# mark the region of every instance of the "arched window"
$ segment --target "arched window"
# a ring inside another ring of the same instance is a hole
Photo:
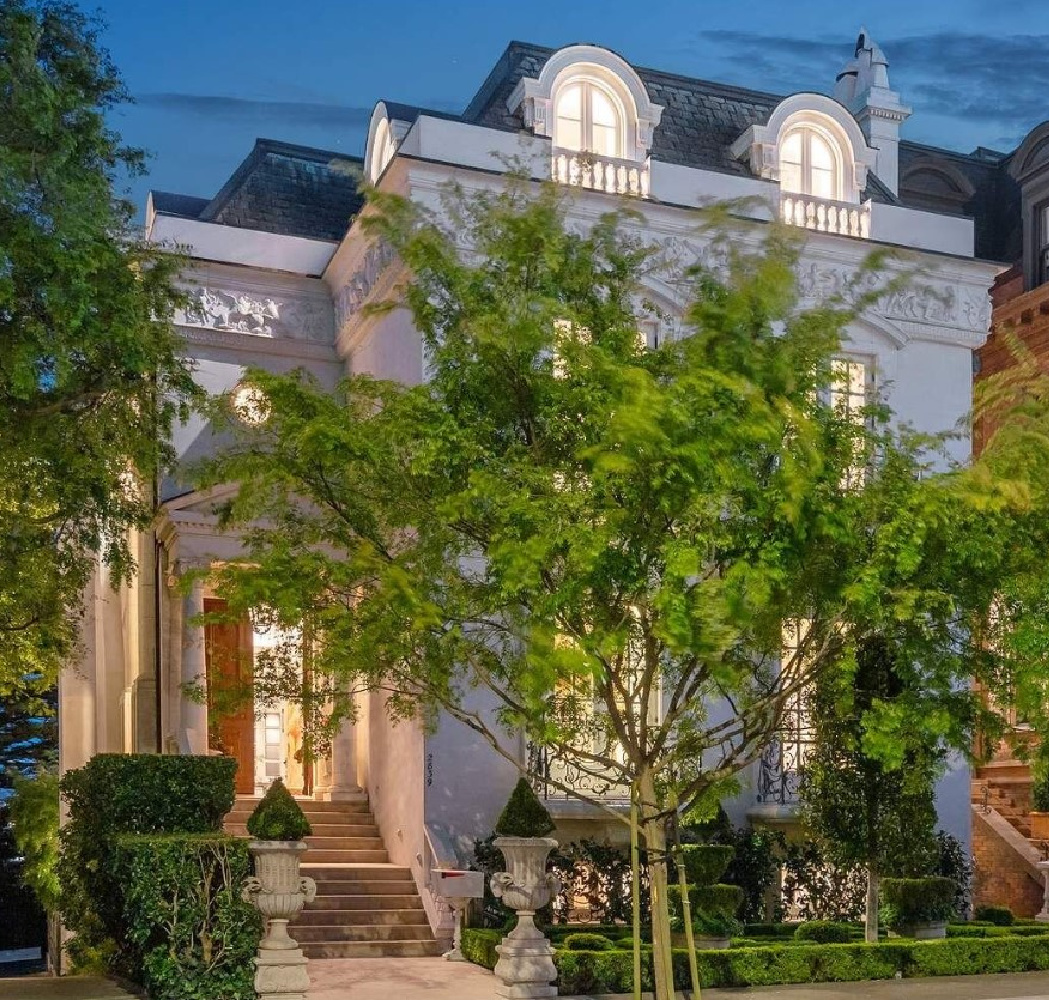
[[[394,155],[397,147],[388,120],[384,118],[378,123],[373,139],[373,147],[371,163],[371,178],[373,183],[377,181]]]
[[[842,200],[842,181],[841,156],[832,139],[819,130],[805,125],[790,130],[780,141],[780,180],[781,190],[786,193],[807,195],[830,200]]]
[[[564,149],[589,152],[602,156],[623,157],[624,135],[623,114],[618,102],[608,90],[591,80],[576,80],[560,88],[556,96],[555,111],[554,144]]]

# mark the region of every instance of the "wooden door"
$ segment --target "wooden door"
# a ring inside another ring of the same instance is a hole
[[[252,630],[247,615],[240,621],[205,624],[205,652],[210,749],[235,758],[237,762],[235,789],[237,794],[252,795],[255,787],[254,735],[253,654]],[[226,602],[218,599],[204,598],[204,613],[218,613],[226,610]]]

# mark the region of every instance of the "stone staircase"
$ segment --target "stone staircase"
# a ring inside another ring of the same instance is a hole
[[[362,794],[350,800],[334,802],[299,801],[313,829],[302,864],[302,874],[316,879],[317,896],[288,927],[292,936],[309,959],[365,957],[411,957],[440,955],[444,948],[435,940],[409,868],[391,865],[378,828],[370,812],[366,795]],[[246,820],[259,800],[239,797],[224,823],[230,833],[246,837]]]

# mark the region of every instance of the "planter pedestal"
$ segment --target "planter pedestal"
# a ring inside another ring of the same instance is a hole
[[[287,924],[316,894],[315,880],[299,876],[301,857],[308,847],[304,842],[251,841],[248,846],[254,860],[256,875],[248,880],[243,891],[244,898],[253,903],[266,919],[265,933],[256,958],[255,990],[260,1000],[305,1000],[309,985],[306,958],[288,933]]]
[[[557,847],[557,842],[550,838],[501,837],[494,840],[494,846],[502,852],[509,870],[492,876],[491,887],[494,895],[517,912],[518,923],[496,948],[499,957],[494,971],[501,984],[496,989],[496,995],[507,1000],[539,1000],[556,997],[556,969],[553,962],[554,950],[550,942],[534,924],[534,912],[546,905],[560,888],[559,880],[545,871],[546,861],[550,851]]]
[[[937,940],[946,938],[946,921],[941,921],[900,927],[900,935],[917,940]]]

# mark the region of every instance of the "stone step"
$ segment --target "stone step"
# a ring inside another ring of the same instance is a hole
[[[302,942],[301,949],[306,957],[312,960],[351,958],[392,958],[437,957],[445,951],[446,946],[432,940],[427,940],[368,942],[361,941],[351,942],[346,941],[330,942]]]
[[[309,863],[377,863],[388,862],[388,856],[385,848],[380,848],[358,850],[354,849],[343,849],[335,850],[313,849],[308,850],[303,860]]]
[[[316,908],[315,901],[302,911],[291,924],[296,927],[309,926],[349,926],[372,925],[420,926],[429,927],[428,917],[422,907],[415,909],[338,909]]]
[[[319,823],[311,823],[314,837],[381,837],[378,826],[374,823],[356,822],[335,822],[327,821]]]
[[[391,892],[322,894],[319,887],[318,895],[308,906],[308,910],[334,910],[338,911],[349,910],[382,912],[389,910],[423,910],[422,902],[418,895],[409,892],[399,893]],[[382,882],[380,886],[397,886],[398,883]],[[414,883],[409,887],[414,891]]]
[[[352,941],[357,942],[373,941],[377,942],[419,940],[433,940],[428,923],[421,926],[414,925],[378,924],[346,925],[313,925],[297,926],[291,936],[300,943]]]
[[[409,868],[388,863],[332,863],[318,864],[314,858],[307,855],[301,867],[302,874],[312,877],[318,882],[337,880],[397,880],[414,882]]]
[[[384,851],[384,845],[380,836],[365,837],[367,836],[354,837],[322,836],[311,835],[306,838],[306,842],[310,851],[359,851],[364,850],[377,851]]]
[[[402,897],[413,895],[418,891],[414,880],[379,880],[365,879],[361,880],[343,880],[325,881],[317,880],[317,898],[335,898],[350,896],[365,898],[377,896]]]

